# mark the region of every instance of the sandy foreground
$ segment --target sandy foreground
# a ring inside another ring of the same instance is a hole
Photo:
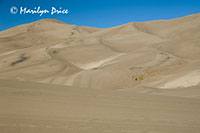
[[[195,14],[184,17],[170,20],[163,20],[144,22],[133,22],[123,25],[105,29],[82,26],[70,25],[57,20],[49,19],[42,20],[27,24],[22,25],[0,32],[0,133],[199,133],[200,131],[200,20],[200,14]]]
[[[11,133],[17,132],[22,133],[34,133],[38,132],[45,133],[53,133],[57,132],[62,133],[70,132],[75,133],[87,133],[91,132],[100,133],[159,133],[198,133],[200,130],[200,103],[199,99],[173,96],[166,96],[154,94],[122,92],[118,91],[98,90],[92,90],[87,88],[77,89],[77,88],[43,84],[27,82],[23,82],[0,80],[0,104],[1,108],[0,113],[0,132]]]

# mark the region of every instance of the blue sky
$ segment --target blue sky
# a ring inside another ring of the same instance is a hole
[[[52,18],[60,20],[69,24],[73,24],[81,26],[88,26],[104,28],[115,26],[135,21],[145,21],[163,19],[170,19],[184,16],[196,13],[200,13],[200,0],[0,0],[0,31],[22,24],[31,22],[47,18]],[[16,14],[10,14],[10,8],[15,5],[18,8],[22,7],[26,7],[32,9],[39,6],[43,9],[51,9],[51,7],[56,7],[57,9],[61,7],[69,10],[69,13],[64,15],[63,14],[55,15],[45,14],[41,16],[37,14],[31,15],[33,14],[27,14],[23,15],[18,13]]]

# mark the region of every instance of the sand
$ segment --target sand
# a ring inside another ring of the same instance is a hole
[[[143,22],[134,22],[110,28],[104,29],[82,26],[71,25],[52,19],[46,19],[27,24],[22,25],[0,32],[0,123],[0,132],[7,133],[12,133],[16,132],[23,133],[43,133],[47,132],[70,133],[150,133],[196,133],[200,132],[200,120],[199,116],[200,110],[200,66],[200,14],[194,14],[185,17],[169,20],[163,20]]]
[[[53,133],[57,132],[62,133],[70,132],[75,133],[79,132],[83,133],[87,132],[104,133],[110,132],[113,133],[117,132],[121,133],[128,132],[148,133],[155,132],[163,133],[178,132],[186,133],[190,132],[195,133],[199,132],[200,128],[200,116],[199,118],[200,103],[198,99],[190,98],[192,99],[172,96],[163,96],[151,94],[139,93],[133,92],[135,93],[104,90],[97,90],[85,88],[77,88],[43,84],[26,82],[22,82],[4,80],[0,80],[0,103],[1,107],[0,114],[0,132],[6,132],[10,133],[14,132],[27,133],[25,132],[33,133],[37,132],[46,133]]]

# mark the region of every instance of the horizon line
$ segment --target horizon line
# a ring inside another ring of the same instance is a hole
[[[101,28],[103,27],[98,27],[86,25],[80,25],[69,23],[65,23],[67,22],[58,19],[52,18],[44,18],[33,21],[26,23],[21,24],[13,26],[10,27],[2,30],[0,30],[0,32],[2,32],[13,28],[16,27],[23,25],[34,23],[39,21],[48,20],[48,19],[51,20],[56,20],[66,24],[73,25],[81,27],[89,27],[102,29],[113,28],[111,27],[121,26],[129,23],[138,22],[148,22],[161,21],[165,21],[177,19],[191,16],[200,14],[200,13],[192,13],[194,14],[183,15],[185,16],[171,18],[161,19],[153,19],[142,21],[132,21],[125,23],[117,25],[115,25],[107,27]]]

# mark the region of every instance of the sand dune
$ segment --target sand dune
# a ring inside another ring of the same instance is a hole
[[[84,78],[78,86],[83,87],[81,86],[96,88],[95,84],[99,84],[97,88],[119,89],[126,88],[134,88],[135,85],[155,87],[164,86],[171,80],[169,74],[174,74],[181,75],[181,70],[186,70],[188,74],[194,70],[189,68],[199,64],[199,54],[200,50],[199,43],[199,32],[198,28],[200,19],[199,14],[196,14],[177,19],[164,21],[137,22],[129,23],[124,25],[106,29],[100,29],[88,27],[80,27],[73,25],[66,24],[56,20],[47,19],[24,25],[18,26],[0,33],[0,44],[1,49],[0,58],[1,59],[0,66],[0,76],[4,79],[23,79],[23,80],[66,85],[67,82],[71,81],[70,77],[81,71]],[[177,85],[169,87],[174,88],[181,86],[181,82],[176,82]],[[195,86],[200,82],[195,80]],[[107,83],[107,79],[111,79],[109,83]],[[140,69],[131,69],[133,68],[142,68]],[[127,56],[119,56],[124,54]],[[116,85],[117,81],[120,83]],[[53,78],[55,80],[51,82]]]
[[[129,132],[148,133],[152,132],[167,133],[177,132],[186,133],[196,133],[200,132],[199,106],[200,90],[199,91],[200,79],[200,13],[170,20],[163,20],[144,22],[134,22],[110,28],[104,29],[82,26],[71,25],[52,19],[46,19],[27,24],[22,25],[0,32],[0,100],[0,132],[42,132],[75,132],[97,132],[104,133]]]

